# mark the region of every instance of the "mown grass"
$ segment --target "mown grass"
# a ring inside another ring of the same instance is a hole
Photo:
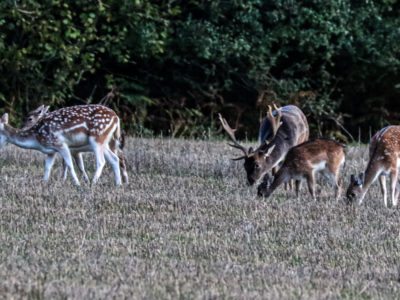
[[[0,151],[0,195],[1,199],[0,240],[0,294],[2,298],[165,298],[270,298],[307,299],[398,298],[400,290],[400,230],[399,209],[384,209],[377,183],[370,191],[361,207],[349,208],[341,201],[334,200],[332,188],[323,181],[319,188],[320,196],[317,202],[310,199],[304,183],[301,200],[296,200],[293,193],[280,189],[268,199],[256,198],[256,188],[245,185],[245,175],[242,164],[228,160],[237,153],[223,142],[209,142],[166,139],[136,139],[130,138],[125,149],[131,183],[121,187],[115,187],[112,168],[106,167],[98,185],[75,187],[70,178],[64,183],[61,179],[61,163],[56,162],[50,182],[43,182],[44,156],[40,153],[8,146]],[[364,169],[367,161],[367,147],[361,146],[348,148],[346,165],[342,177],[346,188],[350,174]],[[86,169],[93,175],[93,158],[89,153],[86,157]]]

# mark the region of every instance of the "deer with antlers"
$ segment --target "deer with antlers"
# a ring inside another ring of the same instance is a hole
[[[110,140],[114,137],[117,141],[120,136],[120,128],[119,119],[114,111],[106,107],[99,105],[78,105],[64,108],[48,113],[32,127],[26,130],[19,130],[14,128],[8,124],[8,114],[4,114],[1,118],[0,123],[0,149],[6,144],[11,143],[23,148],[38,150],[46,154],[45,174],[44,179],[48,181],[56,152],[60,153],[68,168],[76,184],[80,185],[72,163],[71,151],[81,152],[90,151],[95,153],[97,165],[96,171],[92,182],[96,183],[102,172],[106,159],[110,162],[114,170],[117,185],[121,185],[121,180],[118,156],[110,150]]]
[[[386,176],[390,176],[390,194],[393,207],[397,206],[399,193],[398,178],[400,165],[400,126],[389,126],[382,129],[371,138],[369,150],[369,161],[365,172],[361,172],[357,178],[353,173],[350,178],[350,183],[346,193],[348,203],[358,202],[360,206],[370,186],[379,178],[381,189],[383,196],[383,201],[386,208],[387,206]]]
[[[339,199],[341,187],[338,182],[340,169],[345,160],[344,150],[344,146],[332,140],[326,139],[315,139],[317,140],[308,141],[294,147],[289,150],[282,165],[274,177],[272,183],[269,179],[263,182],[258,188],[258,196],[269,197],[272,192],[281,184],[295,178],[296,188],[296,196],[299,197],[299,193],[302,180],[306,180],[308,185],[309,191],[314,200],[316,198],[315,191],[315,177],[316,173],[321,172],[329,179],[335,190],[335,198]]]
[[[233,143],[229,145],[244,152],[242,156],[233,160],[240,160],[244,159],[244,165],[247,175],[248,184],[251,185],[262,180],[267,173],[274,168],[276,169],[284,159],[290,148],[308,140],[309,134],[309,128],[307,120],[303,112],[296,106],[290,105],[278,108],[274,105],[275,112],[270,105],[267,115],[261,123],[259,133],[259,146],[255,151],[251,148],[247,149],[236,140],[235,133],[236,129],[232,129],[224,118],[219,113],[219,118],[225,131],[227,132]]]
[[[113,135],[111,138],[109,146],[111,151],[118,156],[119,160],[120,168],[123,182],[128,184],[129,180],[126,168],[126,163],[124,158],[121,152],[123,148],[124,144],[124,133],[125,132],[121,131],[121,136],[118,142]],[[45,116],[49,108],[49,106],[42,105],[37,108],[27,113],[26,117],[25,117],[21,126],[21,130],[27,130],[31,128]],[[85,179],[86,181],[90,181],[85,169],[82,156],[82,152],[70,148],[71,155]],[[66,180],[68,172],[68,167],[63,160],[63,179]]]

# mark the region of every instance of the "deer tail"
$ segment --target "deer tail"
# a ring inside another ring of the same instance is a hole
[[[113,136],[116,141],[117,141],[119,149],[120,147],[121,149],[121,140],[120,142],[121,136],[120,120],[117,116],[117,126]]]

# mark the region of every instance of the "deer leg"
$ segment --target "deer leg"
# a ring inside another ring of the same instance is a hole
[[[115,173],[116,184],[119,185],[121,185],[121,180],[119,164],[119,160],[118,156],[109,149],[107,148],[105,148],[104,154],[106,159],[109,161],[113,168]]]
[[[395,199],[398,199],[400,192],[400,179],[398,176],[396,187],[395,195]]]
[[[64,160],[62,160],[63,170],[63,180],[66,180],[67,178],[68,172],[68,168]]]
[[[84,164],[83,162],[82,153],[78,152],[73,155],[75,161],[78,166],[84,177],[85,181],[90,182],[89,178],[85,170]]]
[[[117,155],[119,159],[119,163],[122,176],[122,179],[124,183],[129,183],[128,173],[127,172],[126,167],[126,163],[124,157],[123,158],[122,154],[115,154]]]
[[[338,183],[338,178],[337,174],[332,173],[329,171],[325,173],[330,182],[334,189],[335,193],[335,199],[337,200],[339,197],[341,192],[341,188]]]
[[[316,200],[315,193],[315,177],[313,173],[311,172],[310,174],[306,176],[306,178],[308,186],[309,191],[313,199]]]
[[[102,172],[103,168],[105,164],[104,151],[103,146],[99,144],[92,138],[89,138],[90,142],[94,153],[95,153],[96,161],[96,171],[92,181],[92,183],[96,183],[98,180]]]
[[[56,153],[52,153],[54,154],[48,154],[46,158],[45,165],[45,171],[44,180],[48,180],[50,176],[51,169],[54,163]]]
[[[380,175],[379,177],[379,181],[381,189],[381,191],[383,195],[383,199],[385,207],[387,207],[387,192],[386,183],[386,179],[385,175]]]
[[[60,153],[69,169],[74,180],[77,185],[81,185],[80,184],[79,180],[76,174],[73,166],[71,154],[69,148],[65,145],[64,145],[57,151]]]
[[[301,180],[295,180],[295,184],[296,194],[297,199],[299,199],[299,195],[301,186],[301,182],[302,184]]]
[[[126,167],[126,163],[124,158],[122,154],[122,151],[118,151],[117,143],[114,137],[110,141],[109,145],[110,149],[114,154],[118,156],[119,160],[120,170],[122,175],[122,179],[124,183],[128,183],[129,181],[127,172]]]
[[[395,197],[396,193],[396,186],[398,178],[398,169],[396,168],[393,170],[392,170],[390,174],[391,178],[391,193],[392,205],[393,207],[397,206],[398,199]]]

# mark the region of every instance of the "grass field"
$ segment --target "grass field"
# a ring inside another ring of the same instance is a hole
[[[334,200],[333,189],[324,182],[318,188],[321,197],[316,201],[311,200],[304,183],[301,200],[296,200],[293,192],[285,192],[282,187],[268,199],[256,198],[256,187],[247,187],[242,163],[230,161],[237,153],[223,142],[190,141],[165,139],[131,139],[127,143],[125,151],[131,183],[117,188],[109,164],[104,170],[99,184],[92,187],[83,183],[81,187],[74,186],[71,177],[64,183],[61,179],[61,166],[59,158],[54,167],[50,182],[43,182],[44,155],[38,152],[22,150],[10,145],[0,151],[0,184],[1,210],[0,233],[0,298],[139,298],[202,299],[225,298],[251,299],[264,298],[310,299],[367,298],[400,298],[400,209],[384,208],[378,184],[373,185],[362,206],[350,209],[341,201]],[[367,160],[367,147],[350,147],[347,152],[347,161],[342,176],[346,189],[350,173],[364,170]],[[87,153],[85,159],[88,172],[93,177],[94,157]]]

